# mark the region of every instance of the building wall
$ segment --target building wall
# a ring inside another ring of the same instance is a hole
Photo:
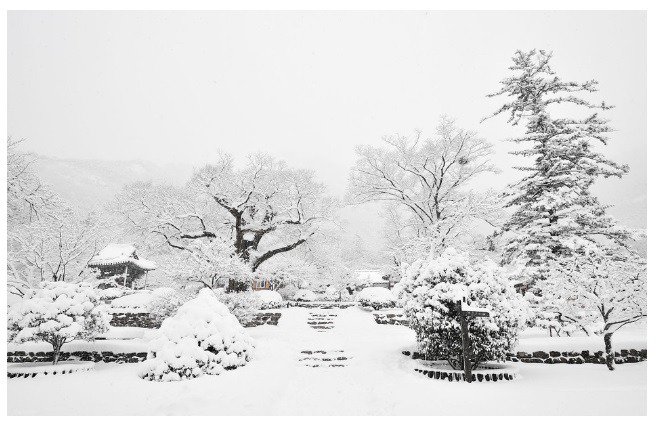
[[[268,290],[272,290],[272,288],[271,283],[267,280],[253,280],[251,286],[253,291]]]

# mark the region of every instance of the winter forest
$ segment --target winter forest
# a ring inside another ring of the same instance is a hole
[[[615,102],[606,82],[588,56],[553,47],[549,34],[542,34],[545,43],[525,47],[524,41],[494,57],[465,56],[463,64],[445,63],[430,70],[453,66],[472,76],[485,69],[491,75],[463,100],[474,116],[460,116],[451,108],[428,110],[431,122],[412,120],[413,104],[390,97],[392,114],[409,112],[411,126],[373,128],[374,137],[354,140],[343,172],[327,143],[313,156],[313,137],[284,153],[216,135],[209,155],[194,154],[194,166],[154,168],[119,160],[90,164],[54,159],[25,125],[9,125],[7,140],[7,404],[9,415],[642,415],[646,413],[647,359],[647,241],[645,221],[626,218],[629,208],[645,217],[645,208],[630,203],[621,183],[634,175],[644,182],[638,189],[645,202],[645,169],[636,172],[619,153],[627,141],[627,130],[612,119],[615,113],[646,113]],[[207,113],[218,122],[245,114],[255,119],[238,132],[285,137],[284,133],[256,121],[261,107],[236,101],[229,112]],[[31,44],[21,38],[30,13],[10,15],[9,43],[22,50]],[[135,157],[128,144],[98,144],[99,151],[118,151],[129,160]],[[197,143],[195,128],[175,142],[181,155]],[[136,85],[115,95],[127,104],[146,93]],[[168,148],[155,139],[144,150],[133,140],[136,154]],[[64,82],[56,91],[71,90],[84,98],[96,96]],[[633,140],[637,155],[645,162],[645,131],[643,139]],[[147,101],[154,110],[171,95],[163,92]],[[147,56],[124,67],[159,66]],[[160,117],[158,134],[179,117]],[[71,116],[61,127],[81,125],[82,115]],[[48,116],[31,116],[33,125],[50,125]],[[472,81],[455,79],[448,82],[457,91]],[[120,76],[98,72],[98,85]],[[329,125],[340,128],[341,122],[325,108]],[[191,43],[206,46],[227,41],[194,39]],[[93,148],[93,137],[69,150]],[[266,114],[283,115],[286,102]],[[52,148],[67,135],[53,133]],[[280,67],[272,55],[262,66]],[[413,85],[397,70],[401,80],[389,84]],[[335,174],[343,190],[324,177]],[[250,65],[236,61],[229,66],[246,70]],[[299,47],[299,62],[312,55]],[[207,82],[184,80],[202,90]],[[339,104],[328,92],[321,102]],[[367,110],[352,119],[370,120]],[[492,125],[500,137],[486,137]],[[282,81],[292,100],[298,95]],[[90,102],[89,115],[101,112]],[[274,20],[272,38],[281,31]],[[201,101],[190,93],[189,104]]]

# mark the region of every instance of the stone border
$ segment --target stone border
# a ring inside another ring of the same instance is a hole
[[[42,376],[62,374],[70,374],[76,372],[93,370],[95,366],[94,362],[85,361],[81,363],[79,362],[72,363],[60,362],[55,365],[41,365],[33,367],[25,366],[20,366],[20,364],[8,364],[7,369],[7,377],[11,379],[14,378],[33,378],[38,376]]]
[[[150,314],[146,312],[111,312],[112,319],[111,317],[110,325],[114,327],[135,327],[155,329],[160,327],[160,323]]]
[[[513,354],[507,354],[506,361],[529,363],[558,364],[582,364],[586,363],[599,364],[606,364],[605,353],[601,351],[592,352],[588,350],[582,351],[568,351],[564,352],[558,351],[537,351],[530,353],[520,351]],[[618,352],[615,352],[615,363],[617,364],[642,362],[647,360],[647,349],[622,349]]]
[[[606,364],[605,355],[603,351],[592,352],[585,350],[580,352],[576,351],[565,352],[553,351],[548,352],[542,351],[536,351],[532,353],[520,352],[507,354],[506,361],[513,362],[550,364],[582,364],[586,363],[599,364]],[[618,364],[643,362],[647,360],[647,349],[621,349],[621,351],[615,353],[615,363]],[[415,360],[426,360],[426,356],[418,352],[402,351],[403,354],[410,357]]]
[[[108,351],[77,351],[73,352],[60,352],[60,361],[75,360],[87,362],[122,363],[136,363],[144,361],[147,357],[147,352],[139,352],[119,353]],[[53,351],[43,352],[42,351],[36,352],[15,351],[13,352],[7,352],[7,363],[14,363],[52,362],[53,358]]]
[[[254,327],[262,325],[272,325],[277,326],[282,314],[279,312],[258,312],[252,317],[250,321],[245,324],[244,327]]]
[[[484,364],[472,372],[472,382],[487,382],[508,381],[517,380],[520,376],[516,368],[498,364],[491,363],[489,364]],[[446,369],[450,366],[444,361],[420,361],[422,368],[414,367],[414,371],[420,373],[429,378],[433,379],[446,380],[452,382],[465,382],[465,374],[463,370]]]
[[[303,307],[307,308],[326,309],[345,309],[353,306],[357,306],[355,302],[320,302],[314,301],[310,302],[306,301],[298,301],[294,302],[291,302],[291,306]]]
[[[156,329],[160,327],[161,323],[151,314],[142,312],[113,312],[110,325],[114,327],[124,327],[141,328]],[[253,327],[266,324],[271,325],[277,325],[281,316],[281,312],[271,312],[266,311],[262,312],[257,312],[251,320],[244,327]]]

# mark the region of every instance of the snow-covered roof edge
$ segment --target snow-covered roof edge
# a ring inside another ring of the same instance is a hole
[[[136,259],[136,249],[134,246],[127,244],[115,244],[113,243],[108,245],[103,249],[89,261],[89,266],[107,266],[116,265],[131,264],[140,269],[148,271],[154,270],[158,267],[154,262],[143,259]]]

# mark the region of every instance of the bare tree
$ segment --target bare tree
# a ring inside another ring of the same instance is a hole
[[[42,184],[35,172],[33,166],[35,159],[34,155],[21,150],[20,145],[25,141],[21,139],[17,140],[7,137],[7,204],[8,220],[10,224],[33,221],[41,214],[58,202],[56,195]]]
[[[44,281],[67,281],[71,279],[81,279],[92,272],[87,268],[88,262],[104,245],[107,240],[104,226],[95,214],[81,216],[69,208],[63,207],[49,210],[49,214],[31,222],[13,226],[8,232],[7,279],[9,292],[23,297],[26,289],[35,287],[37,283]]]
[[[388,217],[397,224],[395,231],[409,233],[417,237],[429,235],[442,246],[475,220],[483,220],[492,224],[496,211],[496,196],[491,192],[477,193],[466,188],[478,175],[497,171],[488,158],[492,153],[492,145],[472,132],[457,128],[452,120],[443,117],[432,136],[424,138],[418,130],[413,137],[396,135],[383,138],[385,145],[381,147],[366,145],[357,147],[358,159],[350,175],[349,200],[354,203],[382,201],[391,205],[396,210],[388,212]]]
[[[291,251],[304,244],[319,231],[325,222],[331,220],[338,201],[326,194],[324,185],[316,182],[312,171],[292,168],[268,155],[258,154],[249,156],[246,165],[239,168],[235,166],[232,157],[221,153],[217,162],[206,166],[197,171],[185,187],[179,188],[171,186],[140,183],[127,186],[117,199],[118,209],[135,230],[155,235],[173,250],[188,250],[189,243],[194,240],[213,240],[220,237],[231,240],[235,253],[255,271],[266,261],[279,254]]]

